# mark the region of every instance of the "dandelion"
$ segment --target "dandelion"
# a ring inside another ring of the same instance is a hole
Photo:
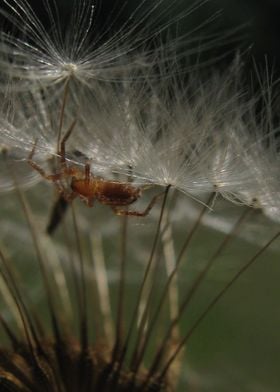
[[[99,46],[103,56],[108,44],[112,55],[106,62],[89,42],[94,21],[94,9],[89,2],[76,3],[74,17],[84,29],[73,30],[64,43],[55,27],[49,34],[35,16],[26,1],[6,3],[10,13],[2,12],[29,39],[2,34],[2,98],[0,124],[2,209],[0,227],[0,289],[3,302],[0,320],[3,332],[0,363],[0,384],[3,390],[90,391],[201,390],[234,389],[249,385],[249,390],[273,387],[273,370],[261,373],[263,348],[255,355],[251,347],[257,347],[249,331],[246,337],[251,343],[244,348],[249,364],[253,361],[256,367],[250,376],[244,375],[240,359],[231,362],[229,351],[223,357],[214,347],[206,354],[217,329],[221,335],[226,325],[234,332],[236,319],[228,313],[221,317],[222,301],[249,268],[262,258],[274,263],[279,254],[278,139],[269,112],[273,102],[267,101],[263,113],[257,110],[259,98],[241,86],[242,71],[239,58],[223,73],[208,68],[181,73],[175,57],[171,58],[168,50],[142,52],[147,36],[139,23],[126,34]],[[133,61],[137,52],[153,60],[151,68]],[[237,308],[250,312],[239,297],[239,304],[229,309],[238,318]],[[132,196],[131,203],[110,190],[115,184],[119,193]],[[196,352],[203,325],[205,346]],[[50,21],[55,25],[57,10],[49,8]],[[11,13],[25,23],[24,32]],[[268,310],[260,305],[256,313],[269,314]],[[265,218],[273,211],[276,223]],[[202,358],[199,365],[194,355],[199,351]],[[51,206],[53,187],[55,191],[55,205]],[[134,33],[139,27],[141,35],[134,40]],[[72,201],[77,196],[88,205]],[[64,59],[70,67],[62,68]],[[266,342],[272,351],[273,341]],[[75,44],[69,53],[71,39]],[[257,285],[264,284],[262,276]],[[226,324],[227,316],[233,324]]]

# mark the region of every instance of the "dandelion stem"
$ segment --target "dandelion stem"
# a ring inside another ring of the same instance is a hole
[[[70,78],[68,77],[66,81],[65,80],[65,84],[63,96],[62,105],[59,118],[58,136],[57,139],[57,153],[60,154],[60,143],[62,130],[64,117],[65,110],[69,89]]]
[[[18,310],[23,326],[28,345],[31,353],[35,360],[34,346],[31,339],[30,332],[36,344],[39,346],[39,343],[36,332],[30,317],[29,312],[28,312],[20,294],[17,286],[13,278],[9,269],[9,264],[1,250],[0,249],[0,254],[1,262],[5,268],[6,274],[1,267],[1,274],[9,290]],[[27,319],[27,324],[26,322]]]
[[[182,316],[184,312],[194,295],[197,291],[206,275],[218,257],[227,245],[231,239],[235,236],[240,227],[242,223],[251,211],[249,207],[244,210],[244,211],[235,224],[232,229],[225,237],[216,251],[213,255],[209,260],[206,265],[195,280],[192,285],[189,291],[179,309],[178,316],[172,321],[163,340],[160,348],[154,359],[153,364],[151,367],[150,374],[151,375],[155,372],[159,365],[161,359],[165,350],[165,348],[174,328]]]
[[[166,299],[171,284],[177,272],[184,254],[188,247],[190,242],[198,228],[204,215],[207,210],[209,205],[214,197],[215,194],[211,194],[208,200],[201,210],[194,224],[185,241],[179,254],[176,262],[175,267],[172,272],[169,276],[164,288],[161,296],[160,301],[149,324],[149,327],[141,348],[138,353],[138,357],[135,360],[135,372],[138,369],[143,357],[145,351],[149,342],[150,337],[158,319],[163,306]],[[179,318],[177,315],[177,321]]]
[[[70,271],[74,286],[75,294],[75,298],[77,299],[78,305],[78,310],[81,314],[82,303],[81,295],[80,280],[77,273],[75,266],[74,253],[72,250],[72,244],[71,240],[69,236],[69,233],[67,229],[67,225],[63,222],[63,231],[64,239],[68,253],[68,259],[70,263]],[[80,314],[79,314],[80,317],[82,315]],[[78,318],[81,319],[81,317]]]
[[[59,342],[61,337],[54,305],[50,285],[47,274],[45,266],[45,262],[40,248],[39,243],[33,221],[34,221],[31,211],[23,193],[17,183],[16,177],[15,177],[13,168],[14,167],[10,166],[11,173],[14,181],[15,182],[15,186],[19,200],[25,215],[34,244],[37,257],[47,296],[48,305],[51,317],[53,329],[56,337]]]
[[[119,290],[117,310],[116,333],[115,347],[114,348],[112,357],[112,361],[115,361],[118,352],[121,345],[123,334],[123,327],[124,323],[123,316],[124,305],[125,291],[126,269],[126,263],[127,257],[126,253],[127,251],[126,247],[126,243],[128,224],[128,217],[124,216],[121,220],[121,254],[120,273]]]
[[[98,298],[100,305],[100,307],[104,322],[101,324],[104,330],[106,338],[110,345],[112,345],[114,340],[114,334],[111,308],[109,291],[108,284],[108,278],[105,263],[103,247],[101,234],[100,234],[99,230],[95,230],[95,231],[91,237],[91,247],[93,255],[94,270],[96,281],[98,294]],[[97,330],[99,323],[96,323],[95,330]]]
[[[81,317],[80,332],[81,344],[84,351],[86,351],[88,346],[88,339],[87,316],[87,311],[86,288],[86,282],[84,266],[84,261],[79,233],[76,215],[73,203],[71,203],[71,207],[73,224],[77,247],[79,259],[79,263],[81,278],[81,306],[80,312],[81,310]]]

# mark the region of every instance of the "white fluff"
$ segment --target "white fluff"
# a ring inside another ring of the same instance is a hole
[[[279,192],[279,145],[268,115],[271,102],[267,102],[267,111],[257,118],[256,97],[248,98],[248,92],[241,87],[241,66],[238,58],[224,74],[211,69],[206,72],[192,71],[181,75],[176,64],[176,56],[170,59],[169,44],[148,54],[153,63],[151,67],[135,62],[135,48],[148,37],[134,38],[132,29],[123,36],[119,33],[110,41],[93,50],[88,41],[90,28],[94,22],[94,4],[85,0],[78,5],[74,16],[79,22],[79,29],[74,28],[63,44],[58,31],[55,27],[51,35],[45,31],[25,0],[14,0],[7,3],[19,21],[12,20],[17,26],[25,20],[24,31],[32,36],[31,45],[23,38],[15,38],[4,34],[2,38],[0,70],[3,76],[2,103],[0,122],[0,144],[6,146],[10,157],[20,160],[26,160],[33,145],[37,140],[35,159],[42,166],[53,156],[58,154],[59,136],[64,134],[75,120],[74,130],[66,145],[67,157],[70,165],[84,165],[85,161],[90,161],[92,173],[110,179],[131,175],[136,184],[165,186],[170,185],[198,200],[204,200],[204,195],[214,192],[234,202],[262,208],[267,215],[278,220],[280,215]],[[10,190],[12,186],[8,181],[0,181],[0,191]],[[147,54],[141,48],[138,58],[144,59]],[[13,56],[11,62],[4,57],[5,51]],[[159,9],[154,7],[144,17],[150,16]],[[54,23],[56,17],[50,13]]]

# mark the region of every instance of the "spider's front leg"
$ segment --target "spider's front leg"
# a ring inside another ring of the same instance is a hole
[[[67,176],[66,169],[60,172],[55,174],[47,174],[42,167],[37,164],[33,159],[34,153],[35,153],[36,145],[37,141],[36,141],[28,157],[27,161],[30,166],[35,170],[45,179],[49,181],[53,182],[59,194],[63,197],[66,202],[70,203],[77,195],[76,191],[70,190],[72,191],[67,191],[61,182],[61,180],[66,173]]]
[[[33,159],[33,155],[34,156],[37,143],[37,140],[36,140],[30,153],[27,160],[28,164],[35,170],[44,178],[49,181],[55,182],[61,179],[61,173],[53,174],[47,174],[42,167],[37,164]]]

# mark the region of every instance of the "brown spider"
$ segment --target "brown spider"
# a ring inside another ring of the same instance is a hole
[[[135,202],[141,195],[144,188],[134,186],[128,182],[122,182],[114,180],[108,180],[98,177],[93,176],[90,171],[90,165],[86,163],[84,171],[76,167],[67,164],[65,156],[65,148],[66,142],[70,135],[74,127],[74,122],[61,141],[59,150],[60,160],[60,168],[58,172],[54,174],[47,174],[33,159],[36,147],[36,141],[27,159],[27,161],[33,169],[39,172],[43,178],[54,183],[60,195],[57,205],[54,210],[54,215],[56,215],[55,209],[59,209],[62,204],[62,210],[66,209],[65,205],[62,201],[70,202],[78,196],[85,202],[88,207],[92,207],[94,200],[98,200],[101,204],[110,206],[116,215],[123,215],[143,217],[148,215],[157,200],[163,193],[154,196],[144,211],[133,211],[120,208],[123,206],[127,206]],[[53,218],[59,220],[61,218]]]

